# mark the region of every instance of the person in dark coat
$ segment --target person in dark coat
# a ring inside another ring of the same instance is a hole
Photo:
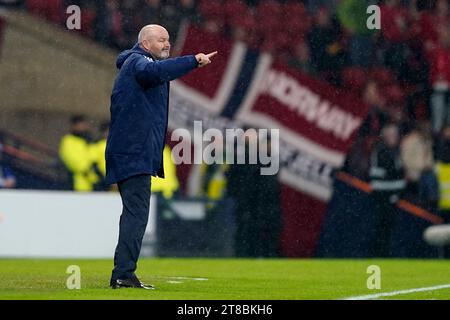
[[[373,201],[377,219],[377,238],[374,244],[374,255],[378,257],[390,257],[390,241],[396,212],[395,205],[402,195],[404,191],[406,184],[404,169],[403,164],[401,160],[399,147],[400,139],[398,126],[393,123],[389,123],[382,128],[380,138],[373,151],[371,157],[369,175],[370,183],[373,191],[371,195]]]
[[[106,181],[110,184],[117,183],[123,204],[123,211],[120,219],[119,236],[114,258],[114,266],[110,283],[111,288],[129,287],[150,289],[154,287],[143,285],[136,276],[135,272],[144,234],[148,220],[150,196],[151,176],[158,176],[164,178],[163,163],[163,151],[168,121],[169,82],[184,75],[192,70],[209,64],[213,56],[218,53],[190,55],[169,59],[170,49],[169,35],[166,29],[158,25],[147,25],[140,31],[137,44],[130,50],[126,50],[119,55],[117,61],[118,74],[111,94],[111,124],[106,147]]]
[[[261,169],[263,166],[259,161],[255,164],[251,164],[246,160],[246,164],[233,164],[227,174],[227,194],[235,201],[236,230],[234,247],[236,257],[278,257],[282,226],[281,197],[281,188],[278,175],[261,175]],[[249,154],[249,140],[246,145],[246,157],[248,160]],[[258,139],[255,135],[248,138],[254,141]],[[269,146],[266,150],[270,150]]]

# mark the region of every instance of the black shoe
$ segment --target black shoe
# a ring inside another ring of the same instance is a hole
[[[111,289],[130,288],[137,288],[142,289],[151,290],[155,289],[153,285],[145,284],[141,283],[139,279],[136,277],[132,277],[134,278],[126,279],[121,279],[111,280],[110,285]]]

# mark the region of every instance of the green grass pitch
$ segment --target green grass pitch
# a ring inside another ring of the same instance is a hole
[[[450,284],[450,260],[318,260],[296,259],[168,259],[140,259],[137,273],[143,282],[155,284],[156,290],[151,291],[131,289],[112,290],[108,288],[110,272],[112,265],[112,260],[56,260],[0,259],[0,299],[173,299],[177,300],[204,299],[208,300],[219,299],[229,300],[238,299],[341,299],[349,297]],[[400,294],[381,299],[450,299],[450,287],[444,289]],[[81,272],[81,290],[70,290],[66,288],[66,281],[69,276],[66,272],[68,265],[79,265]],[[381,269],[381,289],[369,290],[366,284],[368,276],[366,268],[370,265],[378,265]]]

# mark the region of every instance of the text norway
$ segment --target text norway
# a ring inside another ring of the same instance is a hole
[[[329,102],[325,100],[321,100],[319,96],[307,88],[301,85],[293,78],[281,72],[270,70],[266,75],[261,89],[261,93],[265,93],[275,98],[280,102],[288,106],[291,110],[296,111],[299,115],[303,117],[308,121],[313,123],[319,128],[327,132],[330,132],[342,140],[347,140],[359,126],[361,122],[360,118],[342,110],[336,106],[330,106]]]

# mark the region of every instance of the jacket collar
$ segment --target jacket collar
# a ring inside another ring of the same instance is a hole
[[[155,57],[150,53],[141,48],[142,47],[138,44],[140,43],[136,43],[133,47],[132,50],[136,52],[136,51],[142,54],[151,58],[156,61]]]

